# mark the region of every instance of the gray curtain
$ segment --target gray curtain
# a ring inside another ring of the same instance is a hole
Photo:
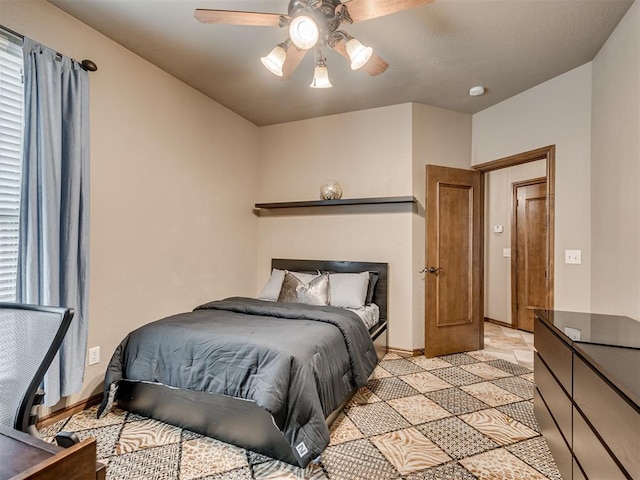
[[[45,378],[45,405],[54,405],[62,397],[80,390],[83,381],[87,338],[89,239],[89,145],[88,74],[77,62],[59,55],[54,51],[25,38],[23,47],[24,55],[25,117],[17,284],[17,302],[68,307],[75,309],[75,316],[61,348]]]

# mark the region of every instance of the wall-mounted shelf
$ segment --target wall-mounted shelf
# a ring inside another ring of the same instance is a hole
[[[412,196],[398,196],[396,197],[385,197],[363,198],[328,200],[306,201],[285,202],[267,203],[259,203],[255,204],[255,209],[270,209],[289,208],[312,207],[340,206],[357,205],[371,205],[394,204],[411,204],[416,203],[416,198]]]

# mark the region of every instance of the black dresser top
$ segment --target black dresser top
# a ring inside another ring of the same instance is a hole
[[[612,346],[635,348],[640,348],[640,322],[624,316],[573,312],[537,309],[536,313],[546,320],[549,324],[555,327],[559,333],[566,337],[565,341]]]

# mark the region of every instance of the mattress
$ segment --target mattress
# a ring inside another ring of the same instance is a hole
[[[360,309],[346,309],[355,313],[364,323],[368,330],[369,329],[378,323],[380,318],[380,312],[379,308],[376,304],[372,303],[373,304],[366,305]]]

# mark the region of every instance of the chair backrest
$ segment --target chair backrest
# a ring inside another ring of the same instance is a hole
[[[74,313],[72,309],[10,303],[0,303],[0,425],[27,432],[29,425],[29,417],[36,393],[43,381],[45,374],[62,343]]]

